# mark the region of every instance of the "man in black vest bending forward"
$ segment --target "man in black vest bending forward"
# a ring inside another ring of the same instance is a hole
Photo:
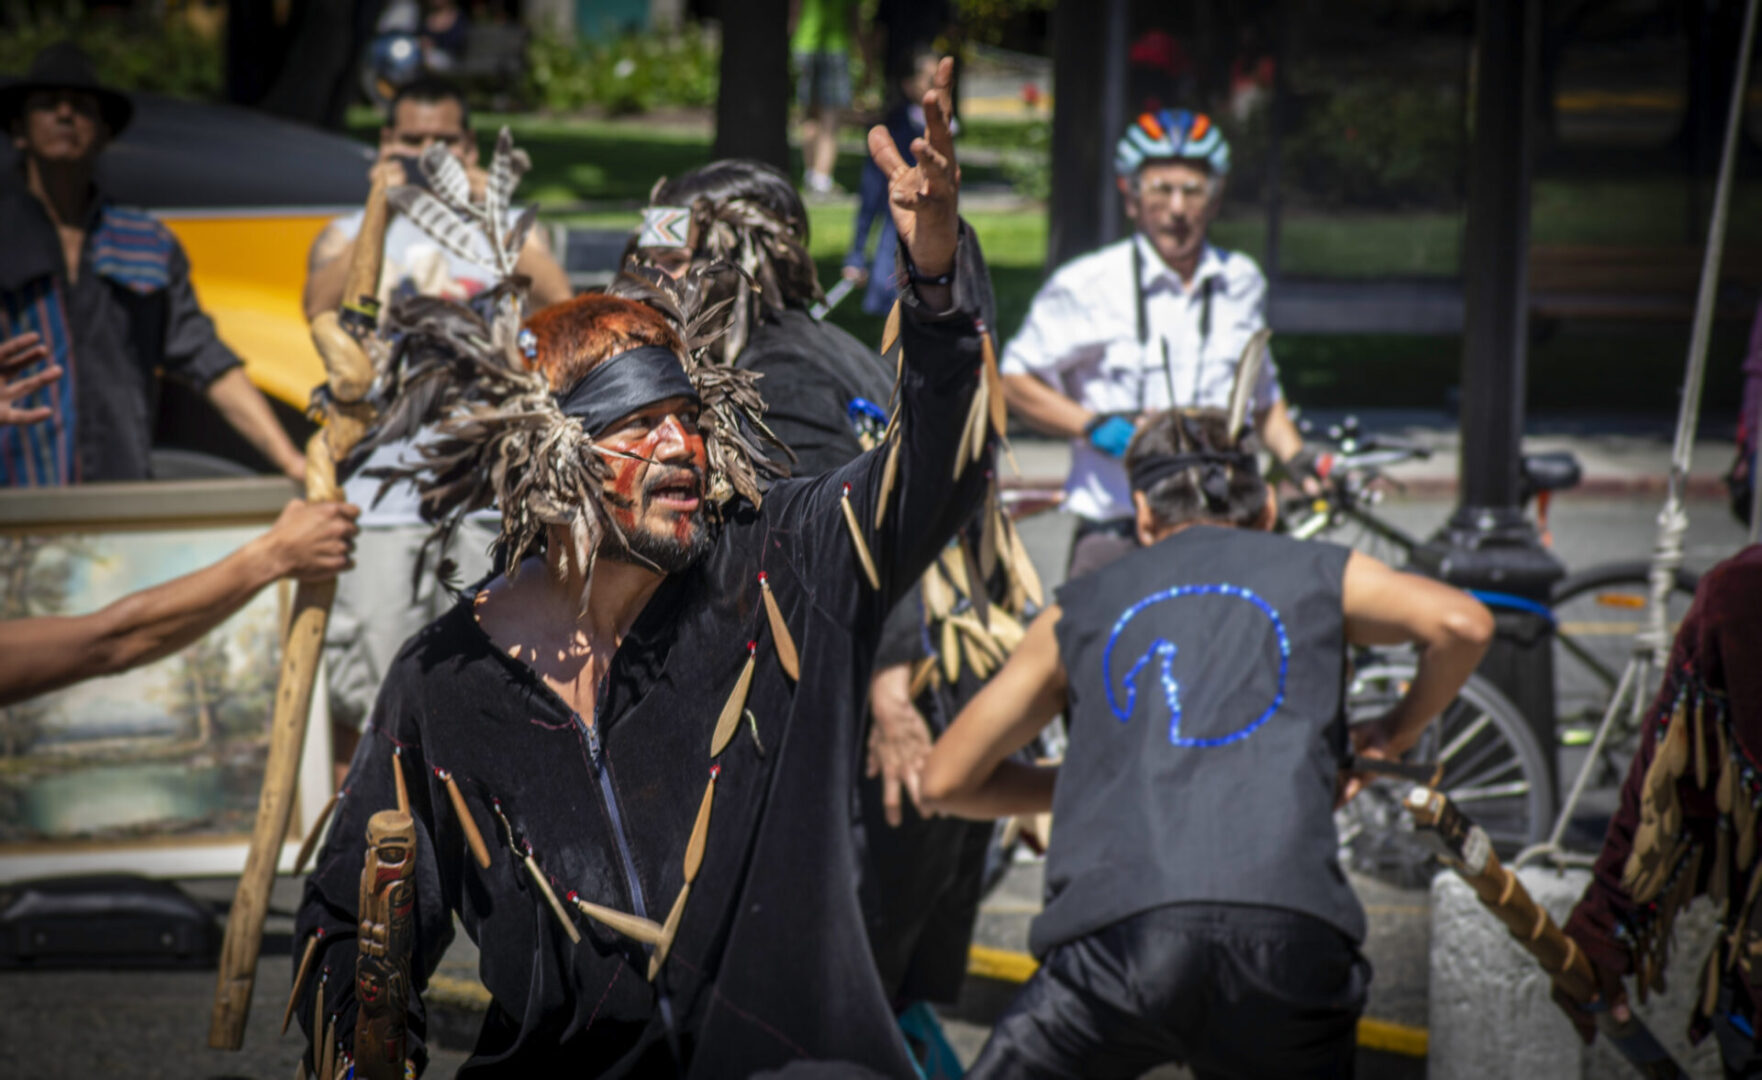
[[[1332,810],[1358,790],[1339,773],[1349,746],[1362,757],[1398,758],[1457,693],[1485,650],[1494,622],[1480,603],[1451,587],[1399,572],[1348,548],[1269,534],[1273,506],[1254,460],[1229,439],[1221,410],[1162,413],[1138,433],[1127,456],[1141,549],[1061,590],[1008,662],[935,745],[923,777],[923,800],[941,811],[981,818],[1052,810],[1057,824],[1047,858],[1046,906],[1031,930],[1031,947],[1044,962],[994,1031],[969,1077],[1135,1077],[1161,1062],[1184,1062],[1200,1076],[1348,1076],[1370,971],[1359,951],[1365,916],[1337,860]],[[1405,643],[1418,647],[1420,668],[1406,695],[1386,716],[1347,732],[1343,708],[1347,645]],[[1034,767],[1007,760],[1061,709],[1070,722],[1070,749],[1061,767]]]

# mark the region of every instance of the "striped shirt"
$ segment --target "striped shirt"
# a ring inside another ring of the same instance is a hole
[[[0,235],[8,239],[0,253],[0,341],[31,331],[40,335],[50,357],[16,374],[21,377],[54,363],[64,370],[60,378],[13,404],[20,408],[50,407],[51,416],[39,424],[0,427],[0,486],[42,486],[148,478],[160,372],[203,388],[240,361],[218,338],[191,290],[187,260],[172,233],[149,215],[96,199],[76,281],[68,281],[59,235],[43,207],[16,177],[0,178]]]

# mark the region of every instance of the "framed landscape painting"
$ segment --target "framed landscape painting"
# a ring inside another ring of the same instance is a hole
[[[152,664],[0,709],[0,881],[82,872],[132,872],[158,876],[230,875],[243,868],[263,776],[289,589],[270,587],[195,644]],[[85,486],[58,490],[0,492],[0,618],[89,613],[128,595],[217,562],[265,530],[293,492],[285,479],[246,479]],[[322,685],[313,696],[293,819],[280,861],[289,870],[300,840],[331,792],[329,725]]]

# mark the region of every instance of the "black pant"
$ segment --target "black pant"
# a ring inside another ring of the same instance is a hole
[[[1350,1077],[1353,1072],[1356,1027],[1371,976],[1370,965],[1342,932],[1316,918],[1281,909],[1237,905],[1181,904],[1156,908],[1054,948],[1002,1018],[968,1075],[973,1080],[1076,1077],[1129,1080],[1170,1061],[1189,1066],[1199,1078]]]

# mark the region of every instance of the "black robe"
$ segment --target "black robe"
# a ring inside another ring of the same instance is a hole
[[[825,476],[776,483],[760,507],[734,505],[708,557],[662,583],[616,654],[594,726],[585,726],[537,677],[492,647],[465,603],[413,638],[391,668],[297,918],[296,950],[321,927],[326,1013],[337,1013],[345,1047],[352,1044],[357,893],[368,816],[394,805],[393,750],[400,747],[419,839],[410,1047],[420,1060],[424,1021],[418,993],[451,939],[454,911],[481,950],[480,975],[494,999],[465,1076],[644,1075],[743,1076],[803,1059],[851,1061],[899,1078],[916,1075],[871,963],[857,899],[849,806],[871,658],[887,612],[932,560],[981,495],[985,462],[953,474],[953,460],[981,361],[973,283],[984,267],[963,250],[954,312],[930,315],[907,293],[903,309],[902,448],[893,502],[877,535],[872,519],[885,451],[865,454]],[[664,921],[683,882],[683,855],[710,770],[710,734],[753,640],[759,657],[748,701],[759,735],[745,724],[722,755],[704,862],[659,981],[646,980],[649,950],[570,910],[583,942],[572,946],[489,809],[496,799],[556,892]],[[801,682],[794,685],[776,662],[756,574],[767,573],[801,654]],[[493,858],[488,871],[473,862],[437,768],[454,774]],[[865,583],[838,502],[846,484],[881,573],[879,593]],[[311,1031],[315,977],[301,995],[300,1022]],[[669,1043],[676,1040],[686,1065],[676,1070]]]
[[[797,457],[792,471],[795,476],[814,476],[845,464],[863,451],[847,415],[851,400],[861,396],[886,410],[896,374],[887,360],[840,328],[815,319],[803,309],[766,310],[735,362],[735,367],[762,374],[758,388],[766,403],[765,423]]]

